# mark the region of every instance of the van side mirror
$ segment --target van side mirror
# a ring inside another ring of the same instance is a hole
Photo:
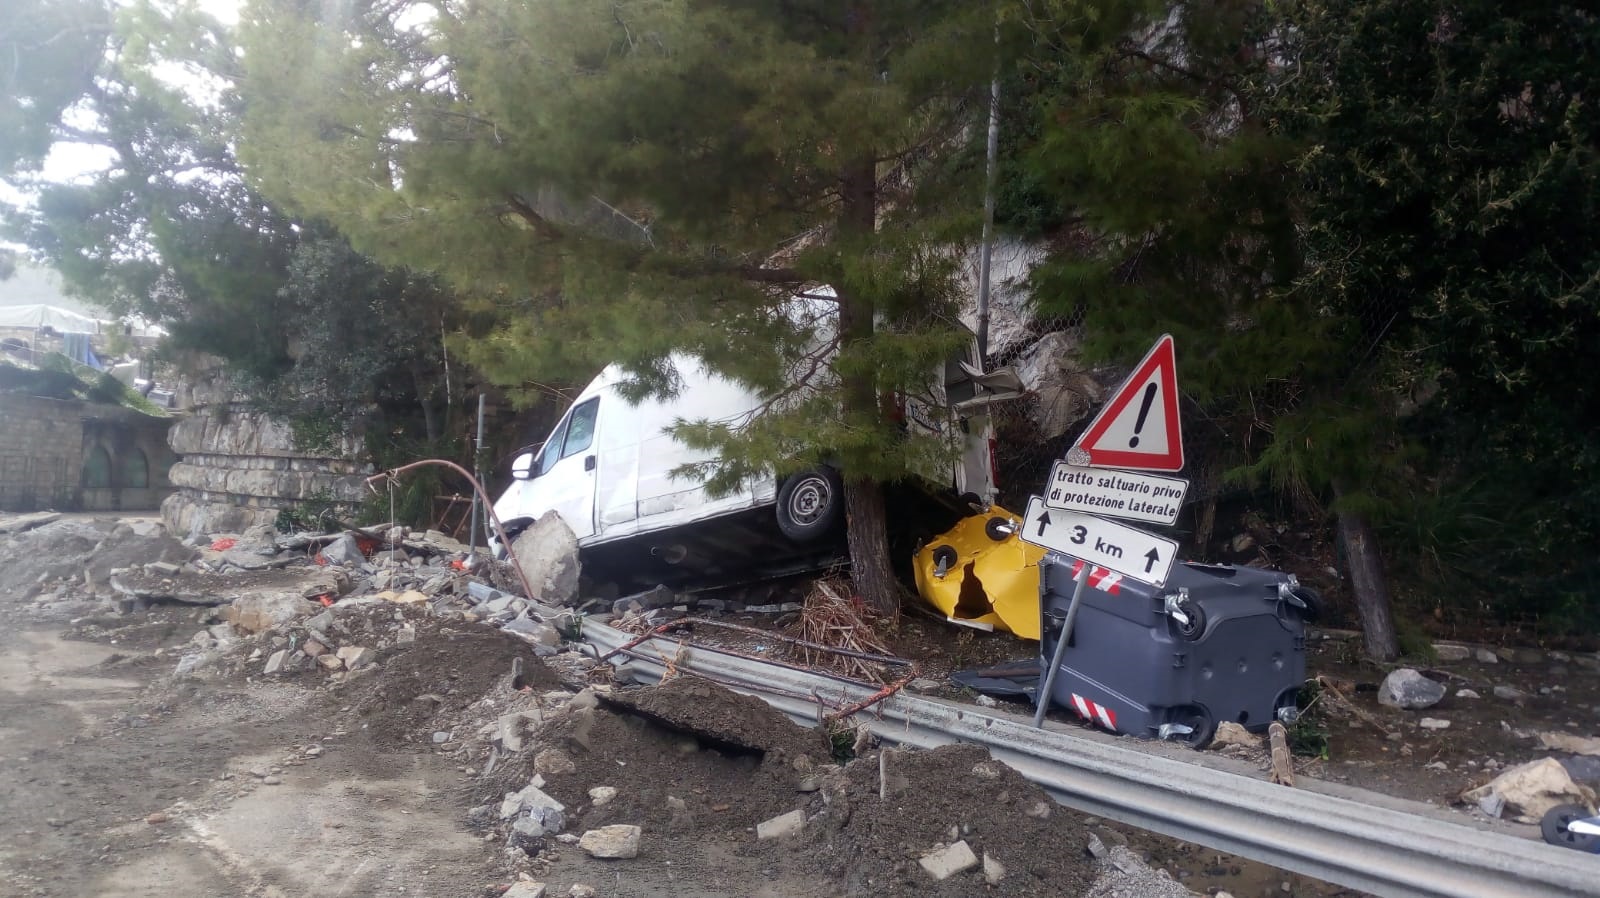
[[[535,453],[523,453],[515,458],[512,464],[511,473],[514,480],[529,480],[533,478],[533,468],[535,461]]]

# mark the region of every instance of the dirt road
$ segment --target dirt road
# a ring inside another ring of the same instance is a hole
[[[0,892],[8,895],[197,898],[212,896],[478,895],[493,873],[481,842],[462,830],[452,792],[461,788],[466,775],[432,755],[380,752],[360,733],[340,733],[312,692],[286,684],[220,689],[208,684],[171,682],[172,658],[153,655],[160,645],[108,646],[62,639],[62,625],[41,622],[22,627],[0,622],[0,864]],[[151,642],[176,642],[189,634],[172,621],[145,628]]]

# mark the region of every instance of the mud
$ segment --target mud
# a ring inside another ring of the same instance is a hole
[[[374,672],[360,677],[336,694],[332,701],[352,707],[374,740],[389,744],[428,743],[435,728],[449,730],[459,715],[497,686],[511,687],[514,677],[521,688],[548,690],[561,684],[527,643],[506,634],[470,624],[458,625],[424,623],[414,643],[396,645],[378,652]]]
[[[827,760],[832,747],[821,730],[801,728],[782,713],[756,697],[735,693],[708,681],[693,677],[678,677],[660,686],[622,691],[601,698],[604,703],[620,710],[638,715],[669,729],[692,736],[712,746],[733,751],[746,751],[776,756],[779,761],[796,759],[803,755],[813,760]]]

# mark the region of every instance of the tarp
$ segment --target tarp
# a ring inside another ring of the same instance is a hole
[[[0,308],[0,327],[36,329],[50,327],[61,333],[100,333],[102,323],[96,319],[60,308],[43,304],[30,304]]]
[[[130,317],[120,321],[97,319],[55,306],[43,304],[26,304],[11,306],[0,306],[0,328],[18,328],[35,329],[50,327],[59,333],[114,334],[120,333],[126,328],[131,328],[132,336],[149,337],[159,337],[167,335],[165,330],[140,318]]]

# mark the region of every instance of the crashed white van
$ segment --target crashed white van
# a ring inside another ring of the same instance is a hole
[[[518,455],[512,466],[513,483],[494,505],[495,514],[513,535],[551,510],[557,512],[577,536],[587,573],[619,583],[669,581],[672,571],[774,573],[811,566],[841,554],[844,498],[839,473],[827,466],[747,481],[732,493],[712,498],[701,481],[672,476],[676,469],[715,458],[678,442],[669,432],[676,422],[700,420],[742,422],[763,405],[760,397],[745,387],[707,371],[697,359],[673,357],[680,385],[673,398],[629,402],[616,390],[625,375],[617,365],[605,369],[576,399],[538,451]],[[946,368],[939,410],[903,398],[908,425],[950,433],[965,449],[949,471],[931,472],[927,484],[890,490],[890,520],[922,519],[931,535],[963,515],[988,506],[995,493],[988,402],[997,399],[994,375],[983,376],[968,360],[954,360]],[[932,510],[937,503],[949,511],[943,516]]]

